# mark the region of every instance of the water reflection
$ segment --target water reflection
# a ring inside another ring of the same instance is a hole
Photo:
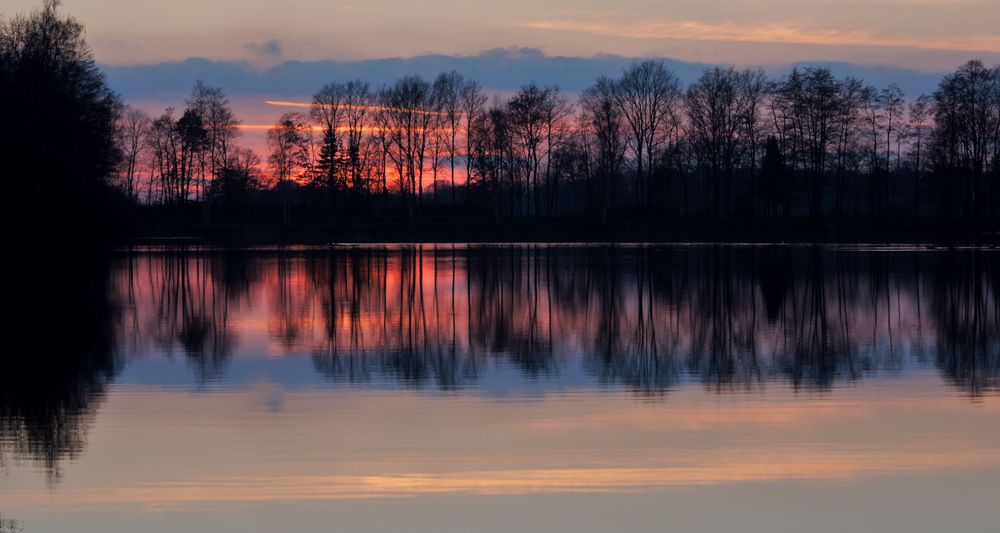
[[[181,350],[191,362],[199,380],[221,379],[226,364],[235,349],[236,336],[229,323],[231,312],[249,309],[251,290],[260,283],[258,263],[248,252],[228,251],[223,253],[195,254],[168,252],[155,257],[128,255],[115,273],[116,286],[115,297],[130,310],[120,329],[128,332],[126,338],[132,350],[150,344],[168,354]]]
[[[463,247],[446,245],[255,251],[190,251],[162,249],[116,255],[110,260],[54,272],[55,267],[25,273],[8,302],[18,318],[9,338],[22,339],[23,350],[2,357],[4,385],[0,391],[0,458],[30,458],[57,476],[60,460],[78,455],[107,385],[132,357],[186,357],[199,384],[224,382],[235,357],[262,355],[273,358],[304,354],[325,380],[359,386],[387,380],[397,386],[452,391],[474,388],[501,365],[518,369],[520,379],[543,384],[564,374],[585,377],[558,385],[621,387],[641,396],[659,396],[693,381],[711,391],[756,391],[777,380],[803,391],[821,391],[875,374],[892,376],[935,365],[945,380],[973,398],[1000,389],[1000,267],[992,251],[866,251],[795,247],[574,247],[540,246]]]
[[[997,389],[1000,384],[1000,306],[1000,270],[994,262],[966,255],[948,255],[942,259],[935,273],[932,297],[932,312],[937,325],[936,361],[943,374],[957,386],[974,394]]]
[[[52,478],[58,478],[60,462],[64,459],[77,457],[84,448],[88,428],[109,384],[121,367],[121,360],[116,354],[117,324],[125,298],[109,287],[109,278],[113,269],[102,260],[87,258],[46,257],[44,261],[26,259],[14,267],[6,292],[7,319],[4,323],[4,337],[8,345],[0,359],[0,465],[10,460],[26,458],[41,465]]]

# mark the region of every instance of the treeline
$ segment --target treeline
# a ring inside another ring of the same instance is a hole
[[[944,78],[935,93],[908,99],[896,84],[879,90],[851,77],[839,79],[826,67],[797,68],[781,79],[769,80],[761,70],[714,66],[685,88],[661,60],[636,63],[617,78],[601,77],[574,102],[557,88],[527,84],[508,98],[492,97],[476,82],[451,71],[429,81],[410,75],[378,89],[360,80],[327,84],[316,92],[307,113],[285,113],[268,132],[265,157],[233,145],[240,127],[221,90],[198,83],[179,119],[171,109],[154,120],[133,109],[124,114],[121,129],[125,155],[120,184],[135,202],[174,205],[199,201],[206,217],[214,205],[231,215],[258,202],[270,203],[282,222],[319,222],[354,217],[394,215],[412,219],[424,213],[447,213],[497,222],[518,218],[661,219],[696,218],[700,219],[917,220],[994,221],[1000,214],[1000,71],[972,60]]]
[[[763,221],[781,227],[789,219],[825,224],[900,222],[918,227],[945,224],[991,229],[1000,215],[1000,70],[972,60],[944,78],[932,95],[907,96],[895,85],[875,89],[854,78],[838,78],[826,67],[797,68],[781,79],[769,79],[761,70],[714,66],[686,88],[661,60],[639,61],[615,78],[602,77],[575,99],[557,89],[529,83],[511,95],[489,94],[479,83],[449,71],[430,81],[411,75],[379,88],[359,80],[331,83],[319,88],[303,113],[286,113],[268,130],[266,154],[239,147],[240,123],[222,89],[197,82],[184,107],[153,117],[126,105],[109,90],[84,41],[82,25],[56,13],[57,2],[49,0],[33,14],[0,21],[0,98],[17,128],[1,128],[0,149],[9,176],[12,224],[49,223],[55,227],[86,227],[79,220],[105,218],[115,205],[140,216],[136,220],[200,226],[223,223],[336,224],[345,221],[407,221],[498,224],[585,220],[590,224],[688,221],[735,228],[731,222]]]

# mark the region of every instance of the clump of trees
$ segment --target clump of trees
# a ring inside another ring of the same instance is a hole
[[[3,119],[5,127],[0,128],[0,160],[3,164],[4,192],[3,212],[9,229],[18,228],[17,235],[65,236],[71,243],[79,240],[75,237],[91,236],[107,230],[107,206],[114,203],[113,191],[107,186],[121,155],[117,124],[121,109],[120,100],[108,87],[85,42],[83,26],[75,20],[58,14],[58,1],[46,0],[40,8],[29,14],[0,19],[0,101],[5,102]]]
[[[124,156],[119,172],[120,183],[129,198],[164,205],[184,205],[196,201],[203,207],[201,215],[205,223],[210,222],[214,195],[231,204],[244,187],[259,185],[257,157],[234,144],[240,133],[238,120],[221,88],[209,86],[198,80],[186,103],[186,107],[178,118],[173,107],[154,119],[138,109],[128,107],[119,119],[119,140]],[[145,170],[145,188],[139,186],[141,168]]]
[[[932,114],[936,128],[932,131],[931,161],[944,211],[953,217],[996,218],[1000,211],[1000,127],[1000,67],[988,69],[981,62],[972,61],[946,76],[933,95]]]

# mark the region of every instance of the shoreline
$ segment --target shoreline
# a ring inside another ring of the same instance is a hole
[[[1000,230],[989,228],[904,226],[874,227],[868,224],[841,224],[816,227],[800,219],[776,224],[736,222],[726,225],[689,223],[632,223],[622,222],[597,225],[568,221],[546,222],[518,221],[500,224],[441,221],[395,221],[362,223],[277,225],[273,224],[226,224],[148,229],[107,241],[112,246],[149,245],[220,245],[225,246],[367,244],[564,244],[742,244],[853,245],[1000,246]]]

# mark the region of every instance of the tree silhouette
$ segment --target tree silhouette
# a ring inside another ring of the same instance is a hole
[[[288,113],[283,115],[267,133],[267,142],[270,153],[268,161],[274,173],[276,181],[276,186],[280,192],[282,207],[282,223],[287,225],[290,220],[290,198],[293,180],[306,170],[310,164],[309,144],[311,137],[311,132],[304,117],[293,113]]]
[[[772,136],[767,139],[760,174],[761,190],[767,200],[767,216],[775,216],[779,208],[786,218],[790,216],[790,197],[789,185],[785,162],[777,140]]]
[[[0,128],[0,159],[3,163],[7,200],[3,210],[8,223],[17,225],[27,240],[65,236],[69,242],[105,237],[111,233],[108,225],[109,207],[113,199],[108,184],[120,157],[116,137],[116,120],[122,107],[119,99],[108,87],[84,39],[84,27],[74,19],[60,15],[58,0],[46,0],[41,7],[30,14],[0,20],[0,98],[5,104],[4,128]]]

